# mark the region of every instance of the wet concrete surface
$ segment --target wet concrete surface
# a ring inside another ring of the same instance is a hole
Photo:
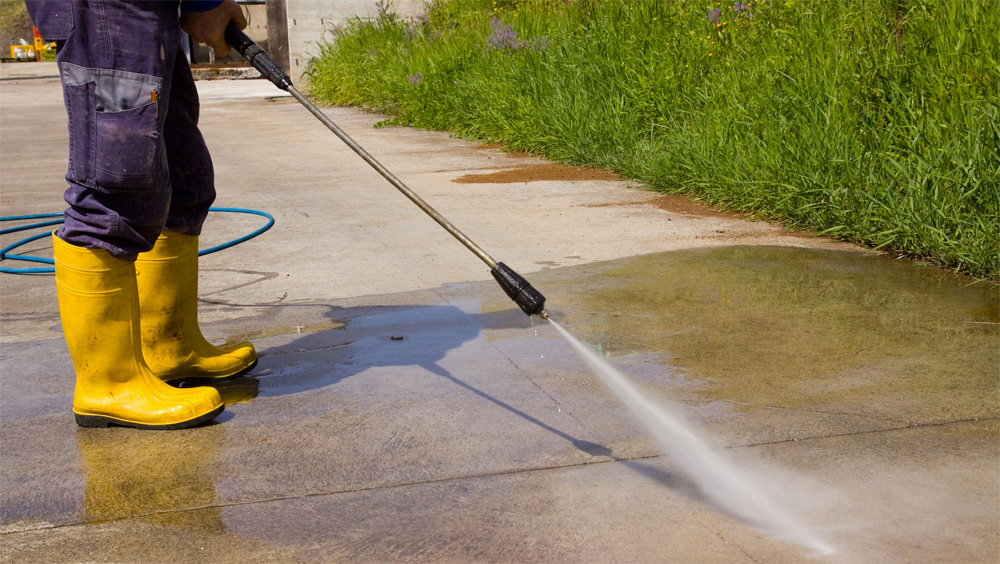
[[[530,322],[488,283],[468,283],[429,290],[311,305],[274,306],[263,316],[275,334],[256,340],[262,359],[254,375],[222,388],[231,405],[216,425],[174,433],[76,429],[67,410],[72,391],[68,356],[58,340],[9,344],[3,349],[4,399],[0,430],[5,452],[3,521],[5,558],[21,562],[100,558],[118,561],[387,561],[802,561],[813,557],[728,516],[695,491],[548,326]],[[747,471],[769,477],[776,497],[819,530],[840,551],[833,561],[990,561],[1000,547],[996,522],[1000,425],[997,289],[909,264],[843,252],[751,247],[663,253],[537,273],[533,280],[563,324],[622,368],[649,395],[681,412]],[[55,360],[38,366],[40,353]]]
[[[772,405],[805,410],[826,408],[835,404],[838,410],[880,421],[921,423],[951,421],[959,417],[997,417],[997,370],[1000,363],[1000,294],[992,284],[967,286],[971,281],[941,271],[916,267],[908,263],[842,253],[772,247],[735,247],[701,251],[686,251],[621,260],[612,269],[602,265],[590,276],[584,267],[563,300],[580,304],[566,323],[581,336],[615,357],[648,350],[669,351],[668,362],[682,370],[702,376],[699,393],[709,398],[737,397],[751,405]],[[898,400],[887,406],[870,399],[892,393]],[[560,312],[557,300],[552,311]]]
[[[167,433],[77,428],[71,416],[72,368],[60,329],[51,277],[0,275],[0,562],[313,562],[317,561],[790,562],[822,560],[724,513],[697,491],[546,323],[529,320],[508,301],[477,260],[391,190],[377,191],[369,175],[298,107],[271,97],[273,88],[259,80],[203,85],[203,124],[217,161],[220,204],[265,209],[279,216],[274,230],[238,248],[202,259],[202,328],[212,341],[252,339],[262,357],[252,376],[219,386],[228,408],[213,426]],[[347,109],[330,109],[336,120],[466,232],[525,275],[546,297],[554,318],[621,368],[646,394],[685,416],[706,438],[839,550],[828,562],[995,562],[1000,550],[1000,289],[966,279],[707,209],[697,203],[643,192],[621,182],[421,131],[370,128],[380,118]],[[0,199],[5,215],[60,210],[59,190],[46,188],[63,174],[65,133],[58,84],[50,79],[0,81]],[[206,246],[244,234],[260,223],[252,218],[214,214],[206,226]],[[237,125],[260,145],[251,159]],[[35,149],[14,141],[31,135]]]

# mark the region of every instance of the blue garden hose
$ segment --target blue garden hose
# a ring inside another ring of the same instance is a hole
[[[267,218],[266,224],[260,228],[248,234],[220,245],[199,251],[198,255],[202,256],[220,251],[242,243],[263,233],[272,227],[275,221],[272,215],[263,211],[239,208],[218,207],[209,208],[209,212],[225,212],[257,215]],[[50,259],[27,255],[9,254],[10,251],[33,241],[51,236],[51,231],[46,231],[26,238],[0,249],[0,261],[9,259],[53,265],[54,261]],[[0,235],[63,224],[63,219],[58,219],[14,227],[0,230]],[[41,274],[54,272],[54,267],[32,268],[14,268],[0,267],[0,273],[21,274]],[[44,214],[0,217],[0,222],[10,221],[46,219],[63,217],[62,213]]]

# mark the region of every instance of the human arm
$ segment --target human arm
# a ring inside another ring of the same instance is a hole
[[[230,46],[226,43],[224,35],[225,30],[230,21],[235,22],[240,29],[245,29],[248,24],[240,6],[233,0],[223,0],[213,7],[210,6],[217,3],[204,1],[192,2],[182,2],[180,24],[182,29],[188,33],[195,41],[205,44],[212,48],[218,57],[225,57],[230,52]]]

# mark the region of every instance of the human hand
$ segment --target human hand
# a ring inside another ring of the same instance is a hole
[[[207,45],[213,49],[218,57],[226,57],[230,51],[230,47],[225,40],[224,32],[230,21],[234,22],[241,30],[247,28],[247,21],[240,6],[233,0],[224,0],[222,4],[210,10],[202,12],[192,12],[182,11],[180,22],[180,27],[196,41]]]

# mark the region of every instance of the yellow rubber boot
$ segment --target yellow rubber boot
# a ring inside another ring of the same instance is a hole
[[[164,381],[188,379],[219,381],[244,374],[256,367],[257,355],[253,346],[246,342],[220,348],[212,345],[203,336],[198,325],[197,309],[198,283],[198,237],[163,230],[152,251],[140,254],[135,264],[139,294],[143,356],[151,370]]]
[[[58,299],[64,334],[76,370],[76,382],[73,404],[77,424],[86,427],[104,427],[115,425],[145,429],[177,429],[195,426],[213,419],[225,409],[219,393],[211,388],[174,389],[154,375],[143,360],[140,342],[138,297],[133,263],[113,257],[108,251],[76,247],[53,235],[53,242]]]

